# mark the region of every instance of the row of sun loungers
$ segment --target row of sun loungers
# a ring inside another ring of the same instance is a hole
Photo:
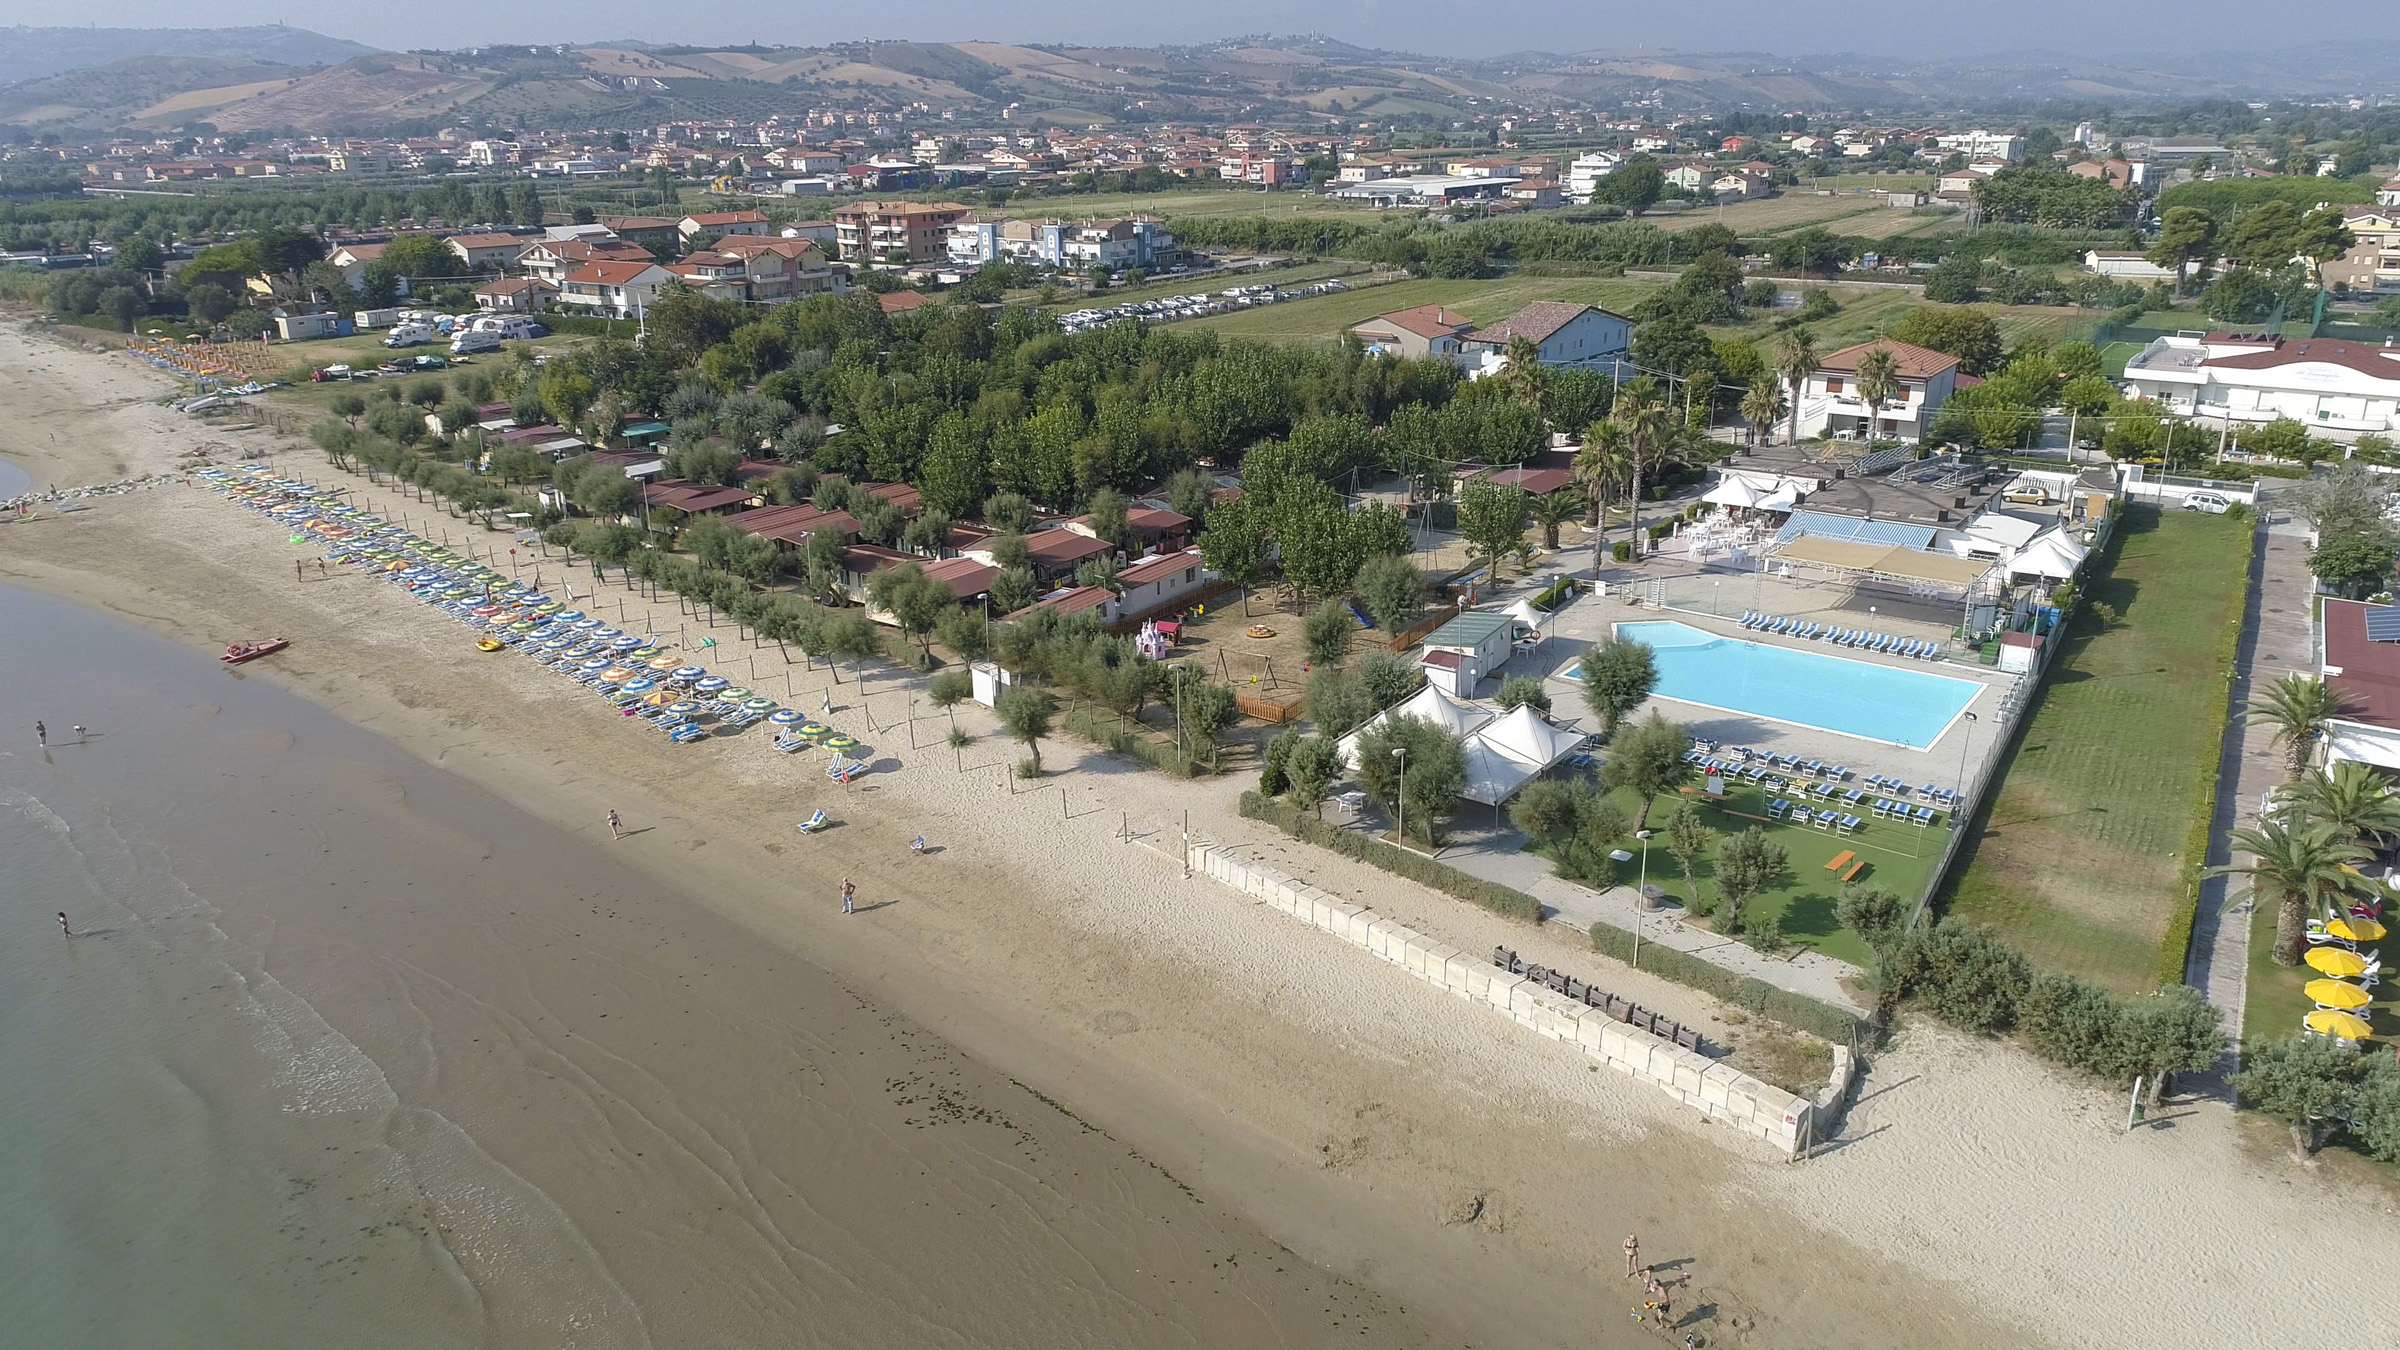
[[[1773,771],[1780,770],[1795,777],[1822,778],[1836,782],[1845,781],[1852,771],[1846,766],[1792,755],[1756,751],[1746,747],[1736,747],[1722,755],[1715,754],[1718,743],[1695,741],[1693,749],[1685,754],[1686,761],[1698,764],[1717,762],[1728,773],[1757,781]]]
[[[1773,635],[1822,640],[1837,645],[1917,659],[1939,659],[1943,653],[1939,644],[1924,640],[1860,630],[1826,626],[1817,622],[1745,611],[1740,621],[1740,627]]]
[[[1802,824],[1847,836],[1856,833],[1866,822],[1858,815],[1821,807],[1803,795],[1792,799],[1776,798],[1769,800],[1766,813],[1770,820]],[[1939,822],[1939,815],[1928,807],[1915,807],[1873,798],[1868,812],[1876,818],[1912,824],[1920,828],[1930,828]],[[1845,805],[1856,805],[1856,792],[1843,799]]]

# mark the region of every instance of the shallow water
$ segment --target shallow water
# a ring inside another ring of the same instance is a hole
[[[544,825],[264,680],[69,604],[0,587],[0,790],[0,1342],[47,1347],[330,1345],[1088,1345],[1316,1343],[1380,1328],[1379,1345],[1422,1342],[1409,1315],[1305,1265],[1031,1089],[1002,1078],[812,966],[609,860],[604,830],[574,836]]]

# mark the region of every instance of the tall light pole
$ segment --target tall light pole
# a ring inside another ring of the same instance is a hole
[[[1398,842],[1405,848],[1405,746],[1394,746],[1392,753],[1398,765],[1398,780],[1395,794],[1398,811]]]
[[[1962,730],[1961,759],[1958,781],[1961,799],[1965,796],[1967,781],[1968,748],[1975,723],[1979,720],[1976,714],[1969,712],[1963,714],[1967,726]],[[1953,803],[1953,827],[1956,828],[1957,805]]]
[[[1643,912],[1647,902],[1646,883],[1647,853],[1650,840],[1655,832],[1646,829],[1636,831],[1636,836],[1642,845],[1640,879],[1637,885],[1637,894],[1633,928],[1634,938],[1632,968],[1638,970],[1639,947],[1641,938],[1640,926]]]

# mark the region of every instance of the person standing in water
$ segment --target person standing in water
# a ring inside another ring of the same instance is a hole
[[[38,746],[47,748],[46,726],[44,722],[37,719],[35,726]]]
[[[63,935],[70,939],[75,936],[65,912],[61,911],[57,915]]]

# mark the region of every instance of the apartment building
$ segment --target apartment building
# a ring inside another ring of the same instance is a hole
[[[631,318],[640,316],[655,300],[659,289],[677,276],[656,262],[605,262],[590,262],[568,273],[558,301],[563,306],[607,318]]]
[[[838,207],[833,214],[840,257],[847,261],[899,266],[948,258],[949,228],[968,214],[969,208],[955,203],[923,203],[903,201],[869,201]]]
[[[2341,257],[2323,264],[2324,284],[2330,288],[2343,288],[2354,294],[2400,294],[2400,204],[2350,207],[2344,209],[2344,223],[2354,236],[2354,246]]]
[[[1921,443],[1943,403],[1955,390],[1959,364],[1954,356],[1887,339],[1879,339],[1838,350],[1822,358],[1803,386],[1798,429],[1802,438],[1829,435],[1845,438],[1890,439]],[[1893,386],[1880,403],[1871,407],[1861,395],[1857,374],[1864,357],[1877,350],[1890,354]]]

